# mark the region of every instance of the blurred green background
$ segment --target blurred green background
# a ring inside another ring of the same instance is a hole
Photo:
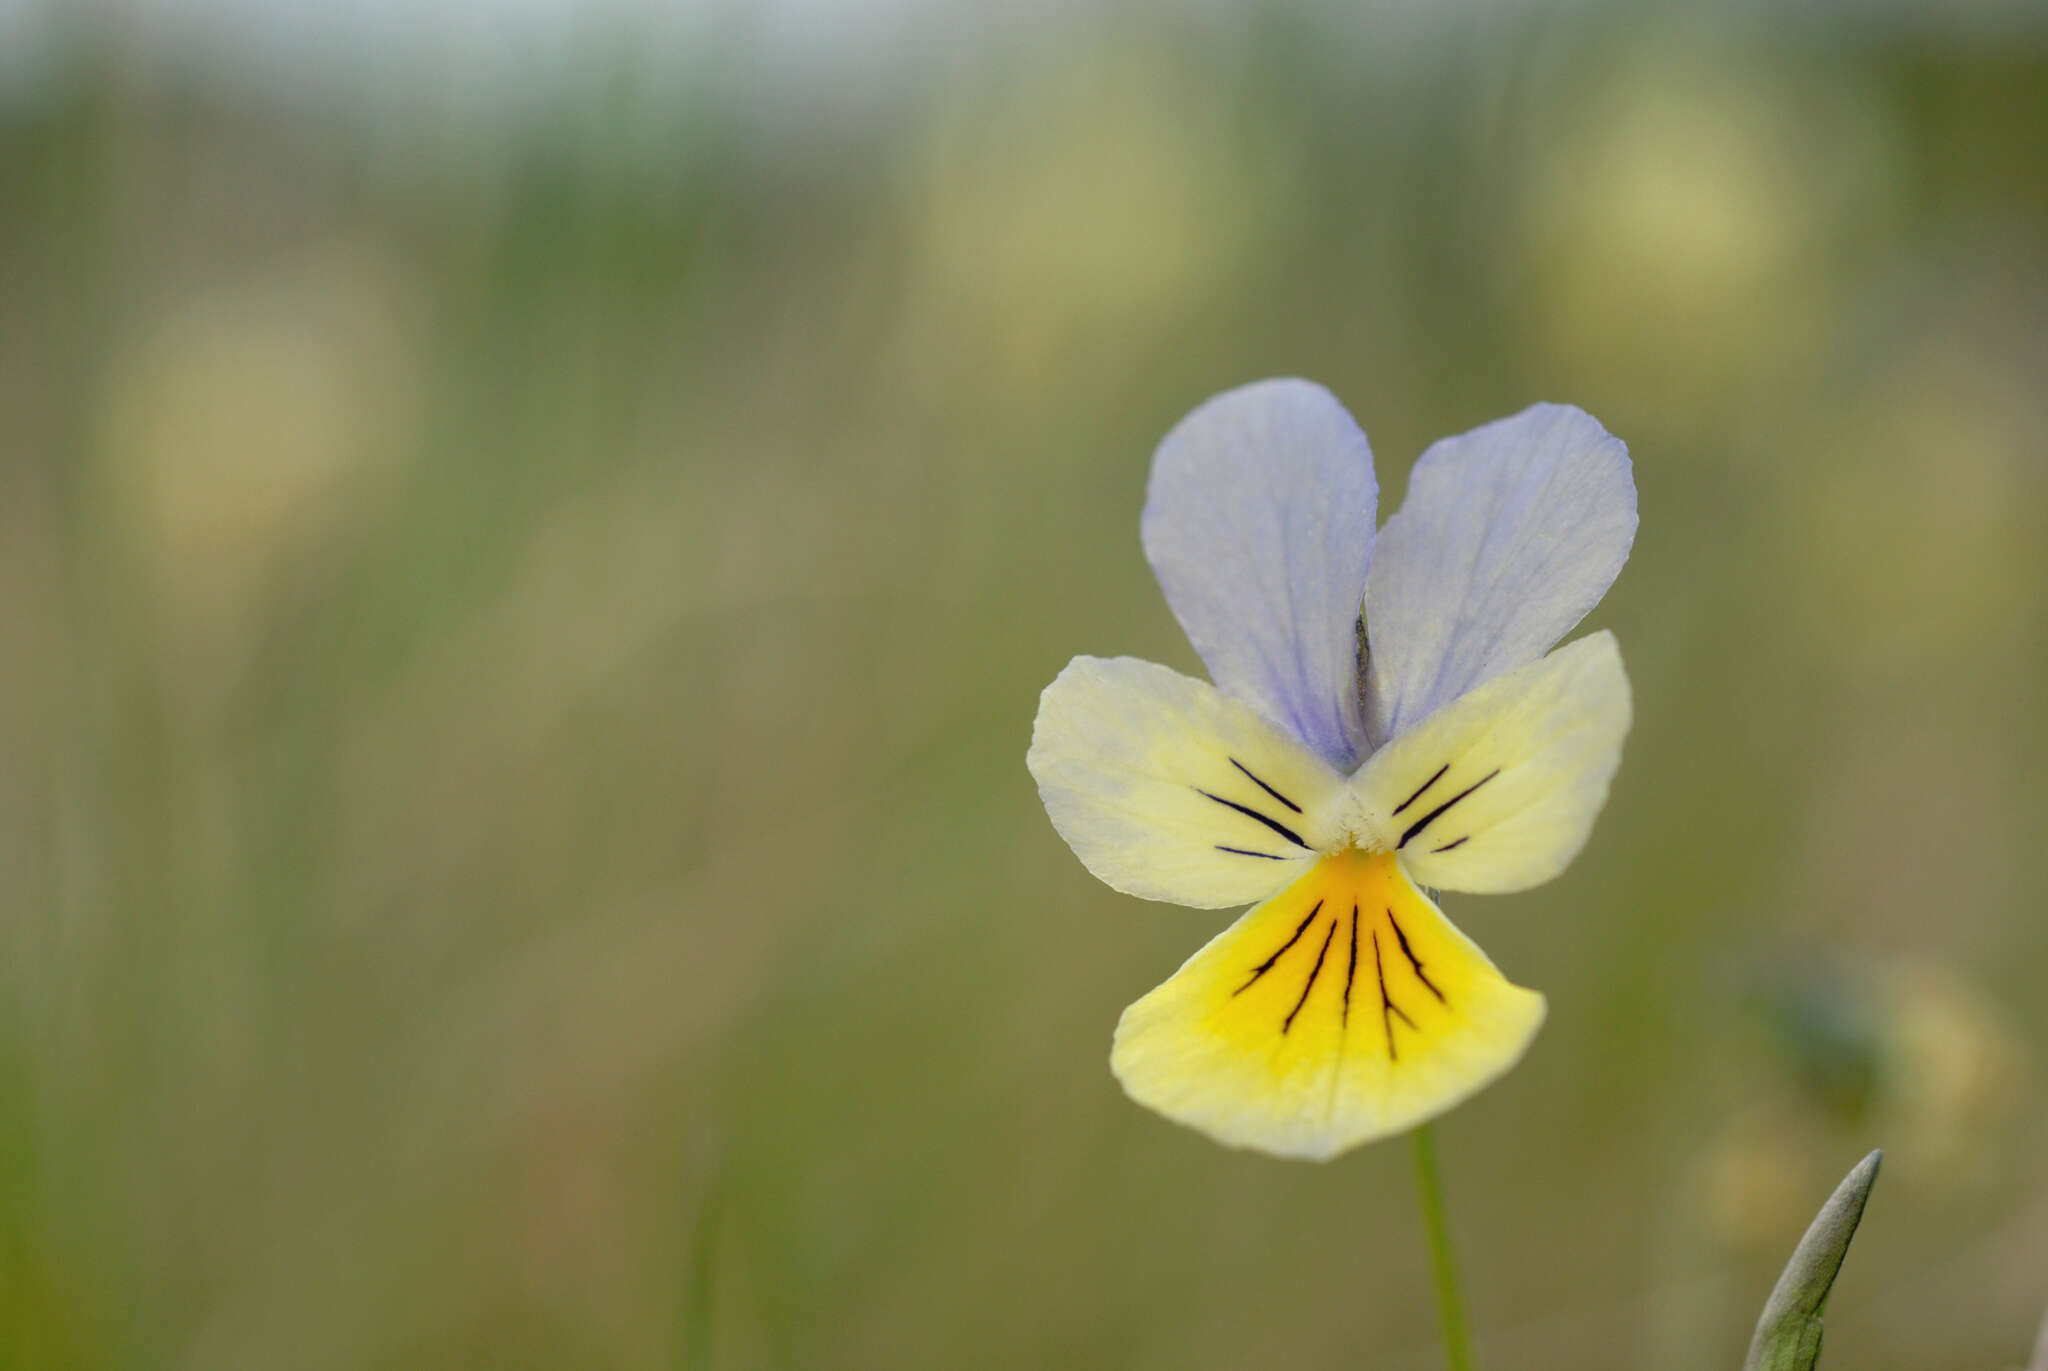
[[[1581,404],[1632,445],[1643,517],[1635,558],[1593,621],[1620,634],[1639,712],[1612,802],[1582,860],[1540,892],[1447,907],[1552,1014],[1526,1063],[1439,1127],[1483,1363],[1489,1368],[1728,1368],[1804,1220],[1866,1147],[1890,1158],[1829,1316],[1828,1365],[1874,1371],[2017,1366],[2048,1300],[2048,918],[2048,605],[2048,16],[2033,6],[1569,7],[971,9],[813,4],[545,21],[545,3],[321,25],[322,7],[21,6],[0,4],[0,1364],[32,1368],[759,1367],[1429,1368],[1439,1353],[1405,1147],[1381,1144],[1317,1168],[1224,1151],[1125,1102],[1105,1066],[1114,1019],[1229,917],[1124,899],[1089,878],[1046,823],[1023,764],[1037,694],[1073,653],[1135,654],[1198,670],[1141,559],[1136,525],[1152,445],[1208,393],[1274,373],[1326,382],[1372,435],[1388,510],[1423,445],[1543,398]]]

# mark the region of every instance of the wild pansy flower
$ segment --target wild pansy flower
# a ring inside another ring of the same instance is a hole
[[[1519,1059],[1546,1013],[1542,995],[1510,984],[1424,890],[1505,894],[1555,877],[1581,849],[1604,802],[1630,720],[1630,691],[1613,636],[1603,631],[1550,650],[1597,603],[1628,557],[1638,518],[1627,449],[1579,409],[1544,404],[1432,446],[1415,465],[1405,505],[1375,534],[1377,490],[1367,438],[1333,395],[1304,380],[1271,380],[1223,393],[1194,410],[1158,447],[1141,525],[1144,548],[1167,599],[1215,684],[1137,659],[1077,657],[1043,693],[1028,762],[1054,826],[1092,873],[1122,893],[1202,908],[1255,905],[1120,1018],[1110,1065],[1133,1099],[1227,1144],[1317,1160],[1426,1121],[1491,1082]]]

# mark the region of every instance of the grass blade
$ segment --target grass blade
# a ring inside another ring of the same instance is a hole
[[[1809,1371],[1817,1363],[1822,1342],[1822,1310],[1858,1226],[1881,1163],[1883,1153],[1874,1150],[1841,1182],[1805,1234],[1771,1294],[1758,1323],[1745,1364],[1745,1371]]]

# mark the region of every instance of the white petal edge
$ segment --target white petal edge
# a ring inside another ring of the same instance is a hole
[[[1373,554],[1378,495],[1370,448],[1357,423],[1327,389],[1301,379],[1261,381],[1218,395],[1195,409],[1166,436],[1155,455],[1141,528],[1144,547],[1169,604],[1218,687],[1251,704],[1339,768],[1349,771],[1367,749],[1358,681],[1358,618]]]
[[[1370,644],[1365,707],[1369,737],[1378,746],[1480,684],[1540,657],[1598,603],[1628,558],[1637,525],[1636,495],[1627,448],[1584,412],[1568,405],[1543,404],[1430,446],[1413,469],[1404,503],[1383,528],[1363,600]]]
[[[1473,893],[1504,893],[1533,887],[1559,874],[1581,850],[1605,801],[1631,719],[1630,688],[1614,638],[1604,631],[1575,641],[1456,700],[1376,753],[1351,783],[1379,845],[1397,851],[1406,872],[1423,887]]]
[[[1298,877],[1324,848],[1340,842],[1356,812],[1343,779],[1328,764],[1246,706],[1206,683],[1139,659],[1078,657],[1043,691],[1027,762],[1055,828],[1092,873],[1115,889],[1134,896],[1202,908],[1232,907],[1263,900]]]

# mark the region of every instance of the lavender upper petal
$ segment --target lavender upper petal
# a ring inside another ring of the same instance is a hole
[[[1142,527],[1144,548],[1168,601],[1218,687],[1246,702],[1340,768],[1354,767],[1368,749],[1357,672],[1357,622],[1373,552],[1378,495],[1369,444],[1353,418],[1327,390],[1305,380],[1260,381],[1216,396],[1193,411],[1162,442],[1155,457]]]
[[[1584,412],[1568,405],[1542,404],[1431,446],[1416,463],[1403,507],[1387,521],[1365,590],[1365,612],[1371,650],[1366,685],[1366,716],[1371,745],[1377,746],[1487,680],[1538,659],[1598,603],[1628,557],[1637,524],[1636,494],[1627,449]]]

